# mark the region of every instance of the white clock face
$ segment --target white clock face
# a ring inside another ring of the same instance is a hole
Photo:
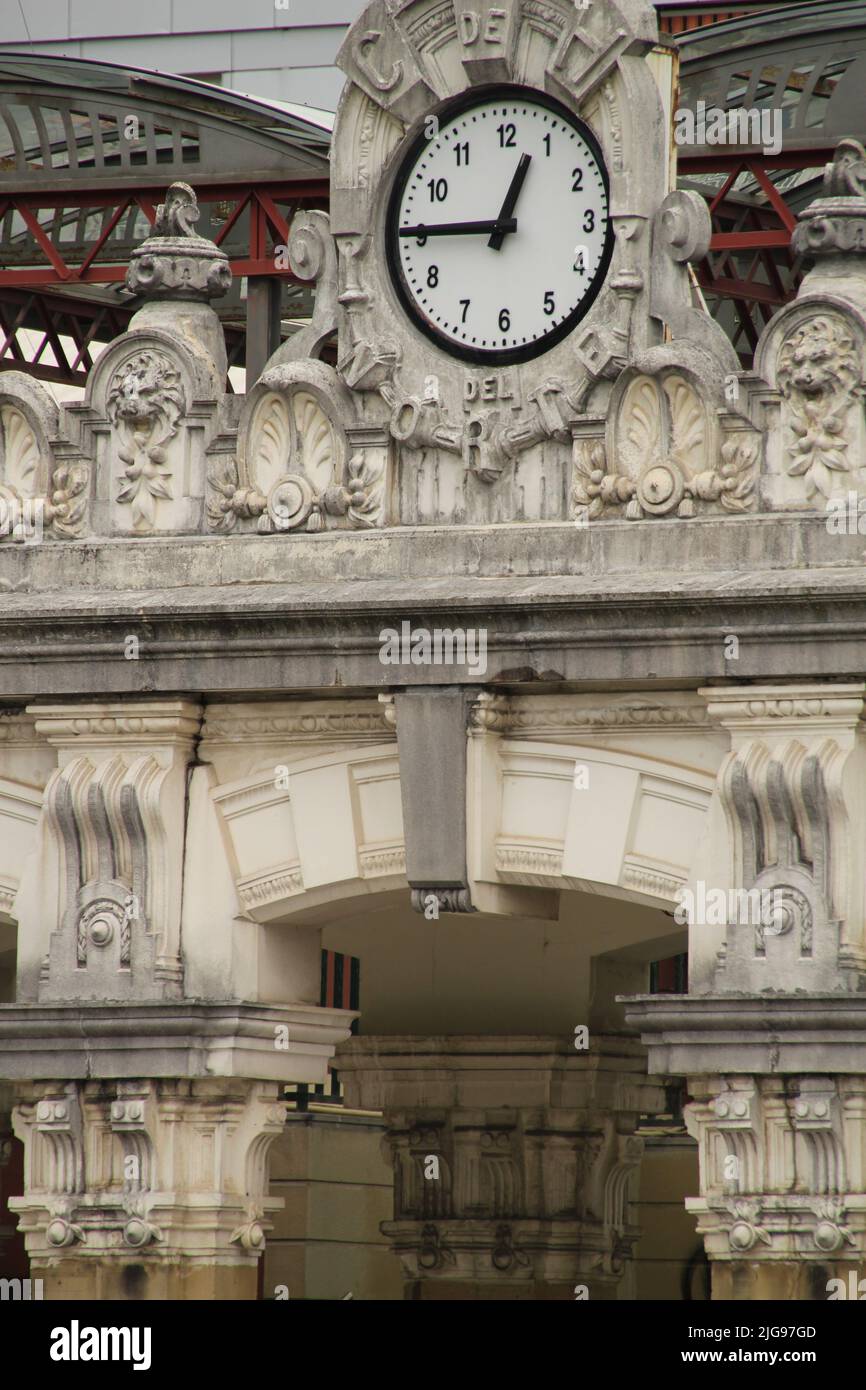
[[[440,121],[437,135],[431,118],[425,135],[412,146],[399,172],[387,215],[387,243],[392,274],[401,302],[421,329],[451,354],[475,362],[515,362],[535,357],[566,335],[585,314],[602,286],[612,251],[607,177],[600,150],[589,129],[556,102],[539,93],[509,89],[477,97]]]

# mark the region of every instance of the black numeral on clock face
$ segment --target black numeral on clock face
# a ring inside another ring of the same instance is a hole
[[[591,131],[554,100],[501,86],[448,108],[434,139],[419,134],[404,158],[388,202],[387,245],[389,264],[400,297],[416,329],[456,357],[481,364],[532,361],[551,349],[575,328],[597,296],[610,262],[612,240],[607,173]],[[506,220],[498,212],[505,191],[515,207]],[[531,189],[520,194],[528,160],[532,159]]]

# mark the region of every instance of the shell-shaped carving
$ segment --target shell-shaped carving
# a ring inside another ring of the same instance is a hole
[[[293,413],[304,471],[317,490],[324,490],[335,478],[335,466],[338,462],[338,440],[333,426],[316,397],[310,393],[300,390],[294,393],[292,402]]]
[[[660,456],[663,446],[663,421],[659,394],[655,383],[644,376],[633,382],[626,393],[620,412],[620,429],[624,435],[622,446],[624,469],[630,476],[637,477],[651,460]]]
[[[268,496],[279,481],[290,475],[304,475],[316,495],[322,494],[342,478],[344,446],[343,436],[315,392],[300,385],[287,392],[269,392],[263,396],[254,412],[250,428],[249,471],[251,481],[261,494]]]
[[[272,393],[264,396],[256,411],[251,428],[251,473],[260,491],[267,494],[279,478],[289,471],[289,464],[292,451],[292,430],[288,404],[282,396]]]
[[[24,414],[14,406],[7,404],[0,409],[0,424],[3,440],[3,481],[23,497],[35,496],[38,490],[39,447],[35,432]]]
[[[705,409],[691,385],[681,377],[673,376],[664,380],[664,390],[669,403],[671,420],[672,450],[679,462],[691,472],[698,472],[706,466],[706,452],[707,434]]]

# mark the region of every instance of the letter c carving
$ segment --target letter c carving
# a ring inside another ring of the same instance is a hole
[[[400,82],[403,72],[403,63],[398,60],[394,62],[390,78],[385,78],[376,70],[371,61],[368,52],[382,37],[381,31],[368,31],[358,39],[355,48],[355,57],[359,66],[368,78],[377,89],[384,92],[390,91]]]

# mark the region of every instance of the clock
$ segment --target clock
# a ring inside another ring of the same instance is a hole
[[[563,105],[545,94],[521,86],[477,89],[428,121],[401,161],[386,211],[386,250],[393,286],[407,315],[428,338],[453,357],[480,364],[503,365],[535,359],[565,337],[588,312],[603,285],[613,249],[608,177],[600,147],[589,128]]]

